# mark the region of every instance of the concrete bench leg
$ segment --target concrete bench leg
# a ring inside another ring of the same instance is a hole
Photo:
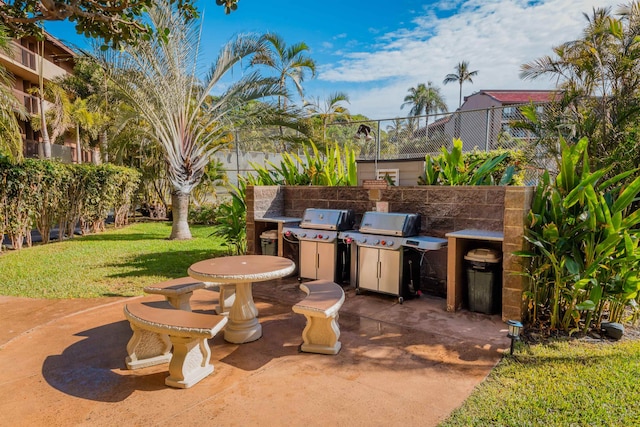
[[[170,336],[170,339],[173,344],[173,355],[169,367],[169,376],[165,380],[165,385],[178,388],[188,388],[196,384],[214,371],[214,367],[209,363],[211,354],[206,338],[199,338]]]
[[[188,292],[183,294],[175,296],[171,296],[165,295],[166,300],[171,304],[174,308],[187,311],[191,311],[190,300],[194,292]]]
[[[127,345],[127,351],[126,364],[129,369],[137,369],[152,366],[169,362],[172,358],[171,351],[172,345],[169,337],[165,334],[161,334],[142,329],[132,324],[131,325],[133,334]]]
[[[303,312],[307,320],[306,325],[302,333],[303,343],[301,346],[301,351],[315,353],[335,355],[341,350],[341,342],[338,341],[340,335],[340,331],[338,323],[338,315],[327,317],[322,317],[314,316]]]

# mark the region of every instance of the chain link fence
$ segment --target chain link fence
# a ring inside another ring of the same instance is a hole
[[[555,159],[543,145],[539,144],[540,136],[532,123],[523,113],[523,107],[534,109],[540,120],[557,114],[554,104],[521,104],[449,113],[400,118],[362,121],[338,121],[327,124],[323,131],[325,141],[355,150],[356,158],[362,161],[424,159],[425,155],[439,156],[442,146],[450,151],[454,137],[463,141],[463,151],[488,151],[502,149],[524,151],[531,167],[527,172],[527,182],[535,182],[542,171],[555,169]],[[297,136],[289,129],[280,130],[275,128],[266,133],[263,128],[259,131],[240,131],[236,133],[229,149],[221,151],[216,157],[223,163],[231,182],[236,183],[238,174],[246,174],[252,170],[250,163],[264,165],[268,161],[279,164],[281,157],[278,153],[291,151],[301,154],[295,141]]]
[[[423,157],[427,154],[439,154],[441,147],[452,148],[452,139],[457,138],[463,140],[463,151],[470,151],[474,150],[487,151],[499,149],[520,150],[532,149],[539,137],[531,129],[527,129],[529,121],[522,112],[522,107],[529,104],[524,104],[439,114],[361,122],[340,122],[332,123],[327,126],[327,139],[336,141],[341,145],[356,148],[357,159],[370,160],[377,158],[381,160]],[[533,105],[539,114],[549,114],[549,104]]]

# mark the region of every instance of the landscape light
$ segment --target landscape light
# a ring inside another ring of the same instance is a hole
[[[520,339],[520,331],[523,326],[521,322],[514,320],[508,320],[507,322],[508,328],[508,332],[507,337],[511,339],[510,355],[513,355],[514,347],[514,342]]]

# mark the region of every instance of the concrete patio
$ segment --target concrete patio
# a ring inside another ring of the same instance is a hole
[[[87,300],[34,300],[0,296],[0,367],[3,373],[0,388],[0,411],[3,425],[110,425],[325,426],[385,426],[394,425],[435,426],[464,401],[498,361],[509,344],[505,325],[498,315],[491,316],[463,311],[447,313],[445,299],[424,295],[399,305],[396,298],[372,293],[356,295],[353,288],[345,287],[346,300],[340,312],[342,350],[335,356],[303,353],[299,351],[305,319],[290,308],[305,296],[294,278],[254,284],[253,293],[264,335],[257,341],[241,345],[226,343],[221,334],[210,341],[214,372],[192,388],[183,390],[166,387],[167,364],[129,372],[125,367],[126,345],[132,333],[123,313],[123,305],[132,298],[106,298]],[[218,297],[216,291],[198,290],[191,299],[194,311],[212,312]],[[132,299],[158,300],[157,296]]]

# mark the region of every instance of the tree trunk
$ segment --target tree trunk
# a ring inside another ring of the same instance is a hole
[[[101,164],[104,160],[104,162],[107,163],[109,162],[108,149],[108,139],[107,130],[103,130],[105,131],[100,132],[99,137],[100,147],[99,151],[101,158]]]
[[[82,148],[80,136],[80,127],[81,126],[77,125],[76,132],[76,148],[77,156],[76,163],[78,164],[82,164]]]
[[[188,222],[189,195],[175,190],[172,193],[172,212],[173,218],[171,234],[169,238],[171,240],[185,240],[192,238]]]
[[[46,159],[51,159],[52,155],[51,150],[51,143],[48,132],[46,119],[44,99],[44,80],[43,76],[44,60],[44,41],[41,41],[39,45],[40,46],[39,57],[39,91],[38,93],[41,123],[41,130],[43,150],[43,157]]]

